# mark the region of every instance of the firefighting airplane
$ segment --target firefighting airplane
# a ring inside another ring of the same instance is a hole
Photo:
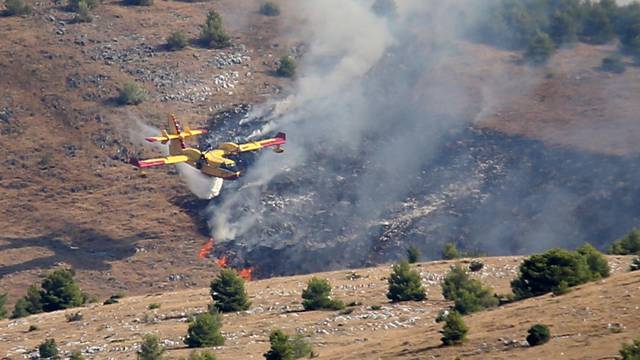
[[[144,168],[174,164],[185,163],[197,169],[206,175],[229,180],[236,180],[242,173],[236,169],[236,162],[228,157],[245,152],[257,151],[271,146],[276,153],[281,153],[285,150],[281,147],[287,142],[285,133],[279,133],[273,138],[241,144],[229,142],[222,143],[218,148],[202,151],[196,148],[185,146],[184,139],[207,133],[206,129],[191,130],[187,125],[182,130],[175,116],[171,115],[168,122],[168,129],[162,131],[161,136],[144,138],[147,141],[152,142],[169,143],[169,156],[144,160],[131,159],[131,163],[138,168]]]

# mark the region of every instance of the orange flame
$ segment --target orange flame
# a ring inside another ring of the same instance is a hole
[[[198,255],[199,259],[203,259],[210,253],[214,246],[214,239],[212,238],[210,238],[207,243],[203,245],[199,251]]]
[[[226,268],[228,260],[226,256],[224,256],[222,257],[217,259],[217,263],[220,268]]]
[[[252,281],[252,275],[253,269],[252,267],[248,267],[239,271],[239,276],[244,279],[248,281]]]

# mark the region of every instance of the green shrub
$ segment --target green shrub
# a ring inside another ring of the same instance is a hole
[[[162,306],[158,303],[152,303],[150,304],[149,304],[147,308],[150,310],[158,309]]]
[[[372,305],[371,307],[370,305],[370,310],[374,311],[378,311],[382,309],[383,308],[379,305]]]
[[[118,299],[112,296],[111,297],[104,301],[103,304],[104,305],[109,305],[118,303]]]
[[[46,359],[57,358],[59,354],[59,351],[56,344],[54,339],[48,339],[39,345],[38,349],[40,358]]]
[[[284,56],[279,60],[279,65],[277,71],[276,71],[278,76],[284,77],[288,77],[290,78],[294,76],[296,72],[296,64],[294,60],[289,56]]]
[[[270,335],[270,340],[271,348],[263,355],[266,360],[291,360],[309,356],[313,354],[311,345],[301,336],[297,336],[292,339],[290,337],[280,330],[274,330]]]
[[[73,351],[70,355],[69,360],[83,360],[85,359],[81,352],[79,351]]]
[[[411,264],[418,262],[421,255],[420,251],[415,245],[411,245],[407,250],[407,261]]]
[[[634,229],[628,234],[620,239],[615,241],[612,245],[610,253],[617,255],[640,255],[640,230]]]
[[[636,338],[631,344],[624,343],[619,351],[622,360],[640,360],[640,338]]]
[[[281,11],[279,5],[271,1],[266,1],[268,2],[263,3],[260,8],[260,12],[262,15],[269,16],[276,16],[280,15]]]
[[[137,360],[161,360],[165,351],[164,347],[160,343],[160,338],[156,335],[151,334],[147,334],[143,336],[143,341],[140,348],[137,352]]]
[[[79,306],[83,304],[84,298],[80,289],[74,280],[75,272],[73,269],[61,269],[55,271],[47,276],[42,282],[41,301],[43,310],[47,312],[70,308]]]
[[[126,82],[120,90],[118,96],[116,100],[119,105],[137,105],[141,103],[145,100],[147,95],[145,90],[137,84],[133,82]]]
[[[587,10],[583,21],[581,35],[585,41],[597,44],[602,44],[612,40],[615,36],[612,24],[605,10],[601,7],[595,4]]]
[[[562,280],[563,281],[560,281],[558,285],[553,287],[551,290],[554,295],[558,296],[566,294],[570,292],[571,290],[566,281]]]
[[[220,331],[222,324],[222,314],[213,312],[208,312],[206,313],[200,314],[190,321],[188,328],[187,335],[185,339],[185,343],[189,348],[200,347],[204,347],[219,346],[223,345],[225,340]]]
[[[7,317],[8,312],[5,307],[8,294],[6,293],[1,293],[0,296],[0,319],[3,319]]]
[[[471,279],[465,269],[458,265],[452,267],[450,272],[446,275],[442,282],[443,295],[447,300],[454,301],[454,307],[456,311],[463,315],[489,308],[497,306],[499,302],[497,297],[495,297],[491,289],[483,286],[481,282],[475,279]]]
[[[456,312],[452,312],[446,317],[445,324],[441,332],[442,336],[441,341],[445,346],[456,345],[462,344],[465,340],[468,332],[468,328],[464,322],[463,318],[460,314]]]
[[[153,5],[154,1],[155,0],[123,0],[124,5],[135,6],[149,6]]]
[[[640,257],[637,257],[633,259],[630,265],[630,271],[636,271],[640,270]]]
[[[537,254],[530,257],[521,264],[519,277],[511,282],[512,289],[516,298],[521,299],[534,296],[538,296],[550,292],[560,285],[561,281],[565,281],[568,287],[572,287],[590,281],[593,277],[585,258],[577,252],[573,252],[561,249],[552,249],[542,254]]]
[[[469,266],[469,270],[472,272],[477,272],[482,270],[485,264],[480,261],[475,260],[471,262]]]
[[[213,301],[213,306],[222,312],[228,312],[243,311],[249,309],[251,303],[245,289],[245,283],[235,270],[229,269],[222,269],[215,280],[210,284],[210,291]]]
[[[75,22],[82,23],[92,22],[93,21],[93,17],[90,13],[90,9],[86,2],[84,0],[80,0],[78,4],[77,14],[76,15],[74,19]]]
[[[28,304],[26,299],[25,298],[21,298],[15,303],[13,311],[11,317],[13,319],[25,317],[31,314],[30,313],[27,309],[28,309]]]
[[[570,13],[561,11],[556,11],[556,12],[551,19],[550,29],[549,34],[554,43],[559,44],[572,43],[577,40],[578,25],[578,19]]]
[[[5,8],[6,6],[5,14],[9,16],[16,16],[27,15],[31,14],[32,10],[31,6],[27,4],[22,0],[5,0]]]
[[[29,332],[31,332],[36,331],[40,329],[37,325],[36,325],[33,324],[29,326],[28,331]]]
[[[526,339],[530,346],[535,346],[544,344],[550,340],[550,332],[548,326],[541,324],[537,324],[533,326],[528,330],[528,335]]]
[[[216,356],[210,351],[206,350],[202,351],[203,352],[192,351],[186,359],[184,358],[180,358],[183,360],[216,360]]]
[[[328,280],[314,277],[307,283],[307,288],[303,290],[302,295],[303,300],[302,304],[305,310],[309,311],[326,309],[331,310],[337,310],[344,309],[345,305],[342,301],[330,299],[331,287]]]
[[[68,9],[71,11],[78,12],[80,5],[81,2],[84,2],[88,9],[91,10],[95,9],[98,5],[100,0],[69,0],[68,3]]]
[[[420,274],[416,270],[412,270],[406,261],[401,261],[401,262],[393,266],[393,270],[388,280],[388,291],[386,295],[392,302],[405,301],[420,301],[426,299],[426,294],[421,282]]]
[[[626,71],[626,67],[623,61],[618,57],[607,57],[602,59],[601,69],[608,72],[620,74],[620,73],[624,73]]]
[[[448,243],[443,246],[441,253],[443,259],[446,260],[451,260],[456,259],[460,257],[460,254],[455,244],[453,243]]]
[[[166,45],[169,50],[174,51],[183,49],[187,46],[188,42],[186,35],[183,31],[175,31],[168,36],[166,40],[167,44]]]
[[[528,63],[535,65],[541,65],[546,64],[551,56],[555,50],[555,46],[553,42],[549,36],[545,33],[538,31],[535,35],[531,37],[528,43],[527,47],[525,51],[524,56]]]
[[[221,16],[216,11],[212,10],[208,13],[206,22],[202,27],[200,39],[202,43],[205,47],[218,49],[226,47],[230,45],[230,38],[224,30]]]
[[[582,255],[585,259],[592,275],[592,280],[595,280],[608,277],[610,275],[610,271],[607,259],[603,254],[591,245],[587,243],[577,249],[578,254]]]
[[[78,312],[74,312],[76,313],[71,313],[65,314],[65,317],[68,322],[74,322],[83,320],[83,316],[82,313]]]

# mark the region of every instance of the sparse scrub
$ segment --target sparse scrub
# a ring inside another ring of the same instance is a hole
[[[68,5],[68,9],[71,11],[78,12],[80,3],[84,2],[88,9],[91,10],[95,9],[98,5],[100,0],[69,0]]]
[[[528,335],[526,339],[530,346],[536,346],[544,344],[550,340],[550,331],[548,326],[541,324],[537,324],[533,326],[528,330]]]
[[[607,57],[602,59],[601,69],[604,71],[619,74],[623,73],[626,71],[626,67],[623,61],[618,57]]]
[[[147,95],[145,90],[137,84],[133,82],[126,82],[120,90],[118,96],[116,100],[119,105],[137,105],[141,103],[145,100]]]
[[[210,286],[210,292],[213,301],[212,306],[222,312],[228,312],[243,311],[249,309],[251,303],[245,289],[245,282],[238,274],[235,270],[229,269],[222,269],[215,280],[213,280]]]
[[[39,345],[38,350],[40,358],[45,359],[57,359],[59,354],[59,351],[56,343],[54,339],[48,339]]]
[[[552,249],[544,253],[533,255],[524,261],[520,266],[520,276],[511,282],[512,289],[516,298],[521,299],[548,293],[559,286],[563,280],[569,288],[593,280],[594,276],[590,270],[585,257],[578,253],[560,249]]]
[[[280,15],[281,11],[280,6],[277,4],[271,1],[266,1],[268,2],[263,3],[260,8],[260,12],[262,15],[269,16],[276,16]]]
[[[123,4],[125,5],[134,6],[149,6],[153,5],[154,1],[155,0],[123,0]]]
[[[443,259],[446,260],[451,260],[456,259],[460,257],[460,254],[455,244],[453,243],[446,243],[443,247],[441,253]]]
[[[230,44],[230,38],[224,30],[222,18],[216,11],[212,10],[208,13],[206,22],[202,27],[200,39],[202,43],[205,47],[218,49],[228,47]]]
[[[313,354],[311,345],[301,336],[297,336],[292,339],[290,337],[280,330],[274,330],[270,335],[270,342],[271,346],[270,350],[263,355],[266,360],[291,360],[309,356]]]
[[[70,313],[65,315],[66,320],[69,322],[74,322],[83,320],[83,316],[82,313],[78,312],[74,312],[76,313]]]
[[[407,250],[407,261],[411,264],[415,263],[419,261],[421,255],[420,251],[415,245],[411,245]]]
[[[637,257],[633,259],[630,265],[630,271],[636,271],[640,270],[640,257]]]
[[[29,326],[28,331],[29,332],[38,331],[39,329],[40,328],[36,325],[33,324]]]
[[[70,355],[69,360],[83,360],[85,359],[81,352],[79,351],[73,351]]]
[[[471,279],[465,269],[458,265],[452,267],[450,272],[446,276],[442,282],[443,295],[447,300],[454,301],[454,307],[456,311],[463,315],[489,308],[497,306],[499,301],[494,295],[490,288],[484,287],[480,281],[475,279]]]
[[[344,309],[345,305],[342,301],[336,300],[330,298],[331,290],[331,286],[327,280],[314,277],[307,283],[307,288],[303,290],[302,295],[303,300],[302,304],[305,310],[309,311],[316,310],[339,310]]]
[[[288,56],[284,56],[279,60],[279,65],[277,71],[276,71],[278,76],[291,78],[291,77],[295,76],[296,70],[296,64],[292,57]]]
[[[92,22],[93,18],[90,12],[90,8],[84,0],[80,0],[78,4],[78,7],[76,16],[74,17],[74,21],[79,23],[83,23]]]
[[[620,239],[615,241],[612,245],[610,253],[616,255],[640,255],[640,230],[634,229],[628,234]]]
[[[216,356],[211,351],[205,350],[200,352],[194,351],[192,351],[186,359],[184,358],[179,358],[182,360],[216,360]]]
[[[8,16],[16,16],[29,15],[32,11],[32,7],[24,2],[23,0],[5,0],[5,8],[6,6],[5,14]]]
[[[222,324],[222,317],[221,313],[209,312],[206,313],[200,314],[191,320],[188,327],[187,335],[185,339],[185,343],[189,348],[201,347],[222,346],[225,340],[220,331]]]
[[[0,319],[3,319],[7,317],[7,314],[8,312],[5,307],[8,294],[6,293],[1,293],[0,296]]]
[[[140,348],[137,352],[137,360],[158,360],[162,359],[165,351],[164,347],[160,343],[160,338],[156,335],[151,334],[147,334],[143,336],[143,341]]]
[[[378,305],[372,305],[370,308],[370,310],[374,311],[378,311],[382,309],[382,306]]]
[[[524,56],[528,63],[535,65],[541,65],[546,64],[551,56],[555,50],[555,46],[553,42],[549,36],[545,33],[541,32],[537,32],[529,41],[528,45],[525,51]]]
[[[405,261],[403,261],[393,266],[393,270],[388,280],[388,291],[386,296],[393,302],[404,301],[420,301],[426,299],[426,294],[421,282],[420,274],[415,270],[411,269],[409,264]]]
[[[187,46],[188,42],[186,35],[183,31],[178,30],[172,33],[167,37],[166,42],[167,49],[171,51],[175,51],[183,49]]]
[[[153,303],[149,304],[147,308],[148,308],[149,310],[158,309],[162,306],[158,303]]]
[[[640,338],[636,338],[631,344],[624,343],[619,351],[622,360],[640,360]]]
[[[452,312],[446,317],[445,324],[441,332],[442,336],[441,341],[446,346],[457,345],[462,344],[465,340],[468,332],[468,328],[464,322],[463,318],[460,314],[456,312]]]

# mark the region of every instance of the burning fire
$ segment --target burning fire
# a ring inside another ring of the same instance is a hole
[[[252,275],[253,269],[252,267],[248,267],[239,271],[239,276],[244,279],[248,281],[252,281]]]
[[[228,260],[226,256],[222,256],[222,257],[217,259],[217,263],[220,268],[226,268],[227,266]]]
[[[203,245],[199,251],[198,255],[199,259],[203,259],[213,250],[214,244],[214,239],[212,238],[210,238],[207,243]]]

